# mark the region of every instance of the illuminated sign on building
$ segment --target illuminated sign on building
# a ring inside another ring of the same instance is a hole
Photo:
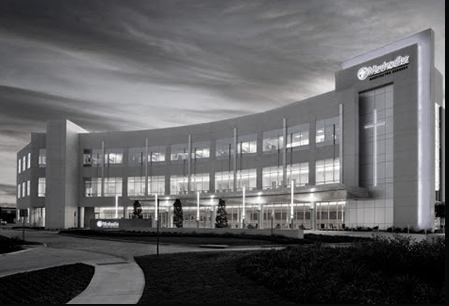
[[[408,55],[406,56],[400,56],[396,57],[396,59],[388,62],[384,61],[384,63],[380,65],[374,65],[367,67],[365,66],[360,68],[357,73],[357,76],[359,80],[364,80],[369,77],[372,76],[382,73],[401,66],[406,65],[409,63],[409,57]]]
[[[102,221],[100,220],[96,222],[96,226],[99,228],[119,228],[119,222],[107,221]]]

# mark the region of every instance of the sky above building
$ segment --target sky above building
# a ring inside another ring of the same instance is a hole
[[[264,111],[334,90],[334,75],[342,61],[429,28],[435,31],[435,65],[445,76],[445,0],[393,0],[233,1],[209,0],[118,1],[2,0],[0,4],[0,203],[15,203],[16,152],[30,141],[30,132],[44,132],[47,120],[66,118],[91,131],[145,129],[200,123]]]

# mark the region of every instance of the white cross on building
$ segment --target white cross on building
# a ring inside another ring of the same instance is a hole
[[[373,122],[372,124],[368,124],[363,127],[366,129],[373,128],[373,143],[374,141],[373,150],[373,182],[374,186],[377,186],[377,128],[380,126],[384,126],[386,122],[378,122],[377,119],[377,109],[373,109]]]

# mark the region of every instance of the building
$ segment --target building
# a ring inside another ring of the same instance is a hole
[[[88,227],[94,219],[131,218],[133,200],[140,199],[145,217],[154,219],[157,193],[161,226],[172,226],[173,201],[178,198],[183,202],[184,226],[212,227],[218,198],[226,200],[229,221],[232,227],[252,226],[257,228],[302,226],[314,229],[334,229],[363,227],[431,229],[434,225],[434,202],[444,200],[444,108],[442,100],[442,76],[434,67],[434,32],[429,29],[344,62],[335,75],[335,91],[265,112],[221,121],[187,126],[149,130],[91,133],[67,120],[49,121],[45,133],[31,133],[31,143],[17,153],[17,207],[24,212],[29,223],[50,228]]]

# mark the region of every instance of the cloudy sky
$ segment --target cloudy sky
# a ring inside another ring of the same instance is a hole
[[[15,176],[16,152],[30,140],[30,131],[44,131],[47,119],[67,118],[91,131],[122,130],[162,127],[204,122],[268,110],[334,89],[334,74],[342,61],[430,27],[434,29],[436,36],[436,66],[444,74],[445,29],[444,24],[444,0],[394,0],[232,1],[213,0],[113,1],[59,1],[1,0],[0,5],[0,202],[15,203]]]

